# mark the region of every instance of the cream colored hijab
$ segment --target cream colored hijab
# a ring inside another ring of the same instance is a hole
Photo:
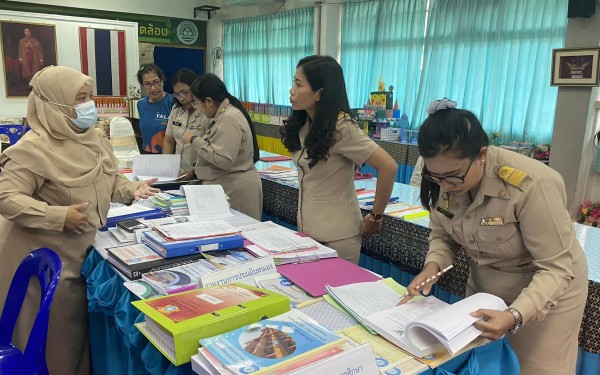
[[[22,139],[5,151],[0,159],[3,166],[9,158],[44,178],[72,187],[90,185],[99,173],[116,173],[116,160],[107,143],[103,142],[99,133],[93,127],[82,132],[75,127],[69,119],[69,109],[73,106],[78,92],[85,85],[94,85],[93,79],[71,68],[59,66],[50,66],[36,73],[30,83],[33,89],[28,99],[27,110],[27,122],[31,128]]]

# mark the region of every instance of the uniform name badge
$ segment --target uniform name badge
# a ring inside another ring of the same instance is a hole
[[[481,225],[484,226],[499,226],[504,225],[503,220],[503,218],[499,217],[486,217],[481,219]]]
[[[443,208],[438,206],[436,209],[436,211],[440,212],[443,215],[449,219],[453,219],[454,215],[454,214]]]

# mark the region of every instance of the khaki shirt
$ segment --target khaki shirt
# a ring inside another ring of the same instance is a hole
[[[463,246],[474,262],[473,267],[486,266],[503,272],[507,275],[530,275],[531,281],[521,292],[515,291],[516,300],[510,305],[522,313],[524,323],[531,319],[542,320],[551,308],[557,303],[573,278],[586,274],[585,256],[576,238],[571,219],[566,209],[566,194],[563,180],[558,173],[538,161],[510,151],[491,146],[488,149],[484,173],[479,190],[472,204],[466,196],[443,198],[444,188],[440,192],[440,197],[430,216],[430,227],[429,250],[425,263],[434,261],[443,269],[453,262],[456,252]],[[528,174],[519,186],[513,186],[498,176],[498,170],[503,166],[513,167]],[[498,291],[502,288],[503,280],[496,280]],[[440,208],[446,210],[446,214],[440,212]]]
[[[197,178],[204,181],[212,181],[224,175],[237,172],[243,172],[256,169],[253,159],[254,152],[252,135],[250,127],[242,112],[231,104],[226,98],[220,105],[214,118],[210,119],[205,131],[201,135],[194,139],[193,146],[198,154],[195,170]]]
[[[299,130],[301,149],[292,153],[292,158],[298,170],[299,186],[300,186],[298,208],[298,226],[300,230],[321,243],[348,238],[362,233],[362,217],[359,207],[354,185],[354,171],[355,165],[364,163],[376,150],[379,146],[365,134],[351,118],[340,116],[336,125],[336,143],[329,149],[329,157],[326,161],[320,160],[312,169],[308,166],[310,161],[307,157],[305,142],[310,126],[308,122]]]
[[[189,144],[182,144],[182,135],[187,131],[193,135],[200,136],[202,133],[202,129],[208,125],[208,119],[203,114],[196,110],[190,114],[189,110],[183,106],[178,107],[174,106],[169,116],[167,127],[165,134],[173,136],[175,143],[175,154],[181,154],[181,164],[180,169],[187,172],[193,170],[197,159],[197,151]]]

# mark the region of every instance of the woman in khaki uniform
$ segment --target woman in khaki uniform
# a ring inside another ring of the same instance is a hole
[[[193,178],[194,172],[194,168],[198,155],[196,150],[189,144],[182,143],[182,135],[187,132],[193,136],[198,136],[202,134],[202,129],[208,125],[208,119],[199,111],[192,107],[192,95],[189,88],[198,75],[189,69],[184,68],[177,71],[171,79],[173,87],[173,96],[175,99],[175,104],[170,114],[163,142],[163,154],[170,154],[176,153],[181,155],[180,176],[184,175],[188,176],[187,179]]]
[[[202,135],[196,136],[189,132],[185,132],[181,139],[184,144],[191,144],[198,153],[195,169],[196,176],[204,184],[220,184],[228,196],[230,207],[260,221],[262,216],[262,205],[263,201],[262,184],[254,163],[259,159],[259,150],[254,129],[250,117],[237,98],[229,94],[223,82],[213,74],[203,74],[195,80],[191,87],[192,96],[194,101],[192,105],[209,119],[209,123],[203,131]]]
[[[155,190],[145,182],[130,183],[117,173],[117,164],[109,143],[93,128],[97,119],[96,108],[92,99],[93,79],[67,67],[49,67],[35,74],[31,82],[33,90],[28,99],[27,118],[31,130],[18,142],[1,154],[0,194],[0,309],[4,309],[7,290],[17,267],[26,254],[39,247],[48,247],[55,251],[62,259],[62,271],[51,309],[46,354],[50,374],[89,374],[89,349],[87,325],[87,303],[85,282],[79,272],[98,228],[105,224],[110,202],[129,202],[135,198],[151,196]],[[15,344],[24,350],[39,304],[39,283],[35,281],[30,284],[15,331]]]
[[[365,134],[351,116],[342,69],[335,59],[328,56],[307,56],[298,63],[290,96],[293,112],[285,122],[282,131],[282,142],[292,154],[292,158],[298,169],[300,189],[298,207],[298,227],[301,232],[337,251],[340,257],[355,263],[359,261],[362,238],[380,232],[383,212],[392,192],[397,165],[391,157]],[[354,167],[366,162],[378,171],[375,200],[372,211],[363,218],[360,211],[354,185]]]
[[[509,340],[519,359],[522,374],[574,374],[577,360],[578,335],[587,296],[588,279],[586,258],[575,236],[571,219],[566,209],[566,195],[563,180],[557,172],[537,161],[517,153],[488,145],[488,138],[477,118],[471,112],[452,108],[456,104],[446,101],[436,102],[419,131],[419,150],[425,162],[421,192],[422,204],[430,210],[431,229],[430,244],[423,271],[411,283],[408,288],[411,295],[417,295],[416,286],[452,263],[456,253],[462,245],[471,257],[471,271],[467,288],[467,296],[480,291],[500,296],[510,307],[505,311],[479,309],[471,315],[483,318],[474,325],[484,331],[481,337],[496,339],[509,332]],[[430,293],[431,283],[422,288],[424,293]]]

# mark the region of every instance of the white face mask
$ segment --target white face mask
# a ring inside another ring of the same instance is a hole
[[[70,118],[74,125],[80,129],[85,130],[92,127],[96,124],[98,117],[97,109],[95,105],[94,101],[91,100],[86,102],[78,104],[73,107],[75,110],[78,118]]]

